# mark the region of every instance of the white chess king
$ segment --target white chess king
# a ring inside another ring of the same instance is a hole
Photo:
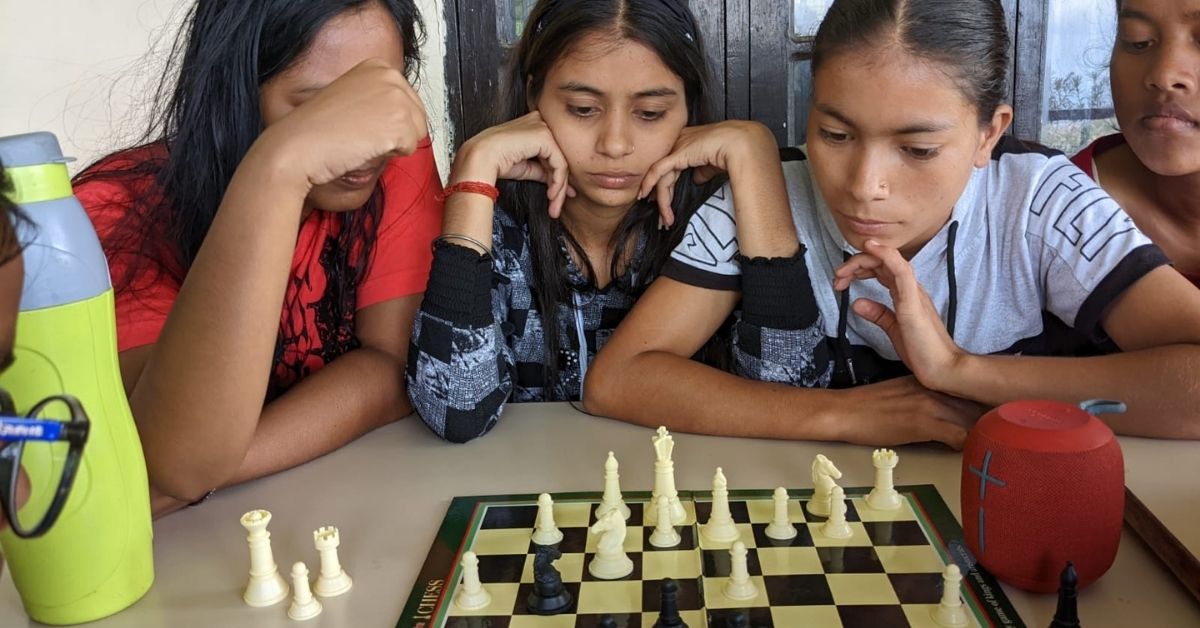
[[[675,484],[674,471],[672,456],[674,444],[673,438],[665,427],[660,426],[651,440],[656,452],[655,471],[655,482],[650,504],[657,503],[658,496],[666,496],[671,507],[672,525],[682,525],[686,520],[687,514],[679,499]],[[657,508],[649,507],[644,510],[643,516],[645,525],[654,525],[657,521]]]

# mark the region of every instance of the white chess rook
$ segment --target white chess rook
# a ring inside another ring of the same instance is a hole
[[[478,569],[479,560],[474,552],[468,551],[463,554],[461,561],[462,571],[462,584],[457,593],[454,601],[457,606],[464,610],[475,610],[487,607],[491,602],[491,597],[481,583]]]
[[[834,480],[842,477],[841,473],[825,455],[817,454],[812,464],[812,480],[814,488],[813,496],[807,505],[808,512],[814,515],[824,517],[830,515],[830,497],[832,489],[835,485]]]
[[[270,544],[270,533],[265,530],[271,519],[271,513],[265,510],[255,510],[246,513],[240,518],[240,523],[248,532],[247,541],[249,545],[250,559],[249,581],[243,596],[244,601],[249,605],[255,607],[271,606],[286,599],[289,591],[287,583],[279,573]]]
[[[867,496],[865,500],[868,506],[877,510],[893,510],[901,507],[903,499],[894,487],[894,468],[898,465],[899,457],[893,450],[885,449],[878,449],[873,452],[872,458],[875,469],[875,481],[873,489]]]
[[[624,502],[620,487],[619,479],[618,462],[613,452],[609,451],[605,464],[604,483],[604,490],[601,502],[597,508],[595,514],[597,518],[614,509],[620,510],[624,519],[628,520],[631,515],[630,509]]]
[[[847,508],[843,488],[835,485],[831,491],[830,502],[831,506],[828,520],[821,526],[820,531],[825,537],[838,539],[851,537],[853,532],[846,519]]]
[[[707,539],[716,543],[729,543],[735,541],[739,538],[739,533],[730,511],[728,496],[727,481],[723,473],[722,468],[718,467],[713,478],[711,510],[708,522],[701,527],[701,534]]]
[[[341,566],[338,555],[338,548],[340,544],[340,534],[338,528],[331,526],[326,526],[316,529],[313,534],[315,548],[320,554],[320,571],[314,589],[316,595],[327,598],[340,595],[350,590],[353,583],[350,577]]]
[[[555,545],[563,539],[563,534],[556,525],[553,513],[553,501],[549,493],[541,493],[538,499],[538,507],[536,519],[536,528],[532,536],[532,541],[538,545]]]
[[[659,548],[675,547],[681,543],[682,538],[671,523],[669,500],[664,496],[660,496],[655,506],[659,514],[656,526],[649,539],[649,543],[653,546]]]
[[[747,556],[748,551],[743,542],[735,541],[730,549],[731,567],[730,576],[722,591],[726,598],[738,601],[755,599],[758,595],[758,591],[751,579],[748,571]]]
[[[930,611],[932,618],[937,625],[949,628],[957,628],[968,626],[970,622],[960,596],[960,590],[962,575],[958,566],[952,563],[945,568],[943,575],[943,594],[940,603]]]
[[[778,540],[788,540],[797,536],[797,529],[791,524],[788,509],[788,497],[787,490],[783,487],[777,487],[773,495],[774,505],[774,513],[772,521],[766,528],[764,532],[767,537]]]
[[[655,471],[655,481],[651,503],[657,503],[657,497],[666,495],[671,506],[672,525],[681,525],[685,522],[687,517],[686,512],[679,500],[675,484],[672,454],[674,445],[673,438],[665,427],[660,426],[651,440],[656,452]],[[647,509],[643,516],[645,525],[654,525],[657,521],[657,509],[652,507]]]
[[[315,617],[321,613],[323,609],[322,605],[313,595],[309,587],[308,576],[309,572],[304,562],[296,562],[293,566],[291,574],[293,582],[294,594],[291,605],[288,610],[288,616],[294,620],[306,620]]]

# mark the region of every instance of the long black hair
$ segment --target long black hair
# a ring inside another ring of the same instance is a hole
[[[510,57],[506,75],[507,111],[498,122],[514,119],[528,113],[530,102],[535,102],[553,65],[586,35],[593,33],[611,34],[614,40],[625,39],[647,45],[684,84],[689,126],[713,122],[710,73],[696,19],[683,0],[540,0],[530,13],[525,30]],[[559,370],[559,305],[573,306],[570,293],[582,287],[573,286],[567,274],[567,257],[562,242],[583,262],[587,288],[595,288],[595,271],[579,243],[561,221],[549,218],[545,184],[502,180],[499,205],[529,230],[533,274],[531,286],[544,326],[547,395],[552,395]],[[721,180],[697,187],[689,172],[682,175],[676,185],[674,198],[675,222],[669,230],[658,230],[658,211],[653,196],[635,203],[612,234],[611,278],[615,281],[624,276],[631,280],[630,291],[635,297],[644,291],[678,243],[694,210],[721,184]],[[629,261],[629,243],[644,241],[642,253]]]
[[[15,190],[5,171],[3,162],[0,162],[0,267],[21,254],[23,246],[17,235],[17,225],[30,224],[29,219],[22,211],[10,198]]]
[[[425,30],[413,0],[198,0],[188,13],[170,51],[166,70],[154,95],[149,126],[135,146],[102,159],[75,178],[75,186],[94,180],[129,182],[153,181],[153,186],[132,198],[133,204],[103,241],[107,254],[130,259],[125,272],[113,280],[118,291],[143,285],[144,272],[167,273],[180,283],[200,249],[235,170],[264,127],[259,103],[262,85],[290,67],[309,48],[323,26],[338,15],[376,5],[386,8],[401,33],[407,74],[414,79],[419,67],[419,49]],[[333,268],[327,279],[338,302],[350,302],[365,271],[383,207],[382,188],[378,185],[363,210],[343,214]]]
[[[818,29],[813,48],[811,66],[814,74],[826,59],[847,50],[868,50],[875,46],[893,43],[910,54],[939,63],[950,70],[961,92],[976,108],[981,125],[990,122],[997,108],[1006,99],[1010,41],[1001,0],[835,0]]]

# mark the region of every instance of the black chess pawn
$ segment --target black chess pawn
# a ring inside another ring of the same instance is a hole
[[[597,628],[619,628],[615,618],[610,614],[604,614],[600,619]]]
[[[536,552],[534,560],[534,579],[533,590],[527,598],[527,609],[532,613],[539,615],[554,615],[564,612],[571,606],[573,599],[571,594],[562,583],[561,575],[551,562],[560,557],[562,553],[553,546],[538,546]]]
[[[688,628],[686,623],[680,617],[677,600],[679,588],[678,584],[671,578],[665,578],[661,586],[661,593],[660,616],[652,628]]]
[[[1060,576],[1060,585],[1058,593],[1057,609],[1049,628],[1077,628],[1081,626],[1077,611],[1077,592],[1078,576],[1072,562],[1068,561]]]
[[[726,620],[726,628],[750,628],[749,620],[746,614],[742,612],[737,612]]]

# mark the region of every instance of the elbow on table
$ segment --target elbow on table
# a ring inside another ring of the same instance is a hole
[[[620,416],[620,379],[615,362],[602,350],[593,361],[588,370],[583,386],[581,401],[587,413],[614,418]]]
[[[148,455],[146,460],[149,484],[160,493],[179,501],[190,503],[199,500],[211,491],[225,484],[237,471],[240,460],[200,460],[193,456],[179,455],[172,455],[170,460],[156,461]]]

